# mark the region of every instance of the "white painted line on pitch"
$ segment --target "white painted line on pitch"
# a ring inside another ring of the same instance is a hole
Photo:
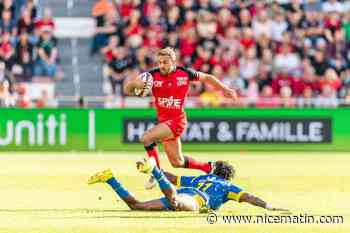
[[[95,123],[95,113],[94,111],[90,111],[89,114],[89,123],[88,136],[89,150],[95,150],[96,148],[96,140]]]

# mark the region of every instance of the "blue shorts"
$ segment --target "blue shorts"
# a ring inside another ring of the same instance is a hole
[[[201,207],[206,206],[207,206],[208,200],[207,196],[202,192],[192,187],[183,187],[185,188],[181,188],[177,189],[177,194],[185,194],[190,196],[193,197],[198,200],[198,198],[200,203],[201,201]],[[171,205],[166,197],[164,197],[159,200],[163,203],[164,207],[164,209],[171,211],[173,211],[175,210],[173,206],[171,206]]]

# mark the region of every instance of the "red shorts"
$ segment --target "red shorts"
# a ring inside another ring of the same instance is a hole
[[[165,123],[170,129],[172,132],[174,136],[173,138],[167,138],[163,139],[163,141],[172,140],[179,138],[183,134],[186,129],[187,124],[187,120],[185,116],[184,118],[176,119],[171,119],[164,121],[160,122],[163,123]]]

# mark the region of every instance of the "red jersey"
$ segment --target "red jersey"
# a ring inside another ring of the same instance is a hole
[[[161,75],[159,68],[154,68],[148,72],[153,76],[153,82],[152,93],[157,111],[158,121],[163,122],[172,119],[182,119],[186,117],[184,110],[185,101],[187,93],[188,93],[189,87],[191,81],[197,81],[199,78],[199,73],[194,70],[179,66],[177,66],[174,71],[169,74],[165,76]]]

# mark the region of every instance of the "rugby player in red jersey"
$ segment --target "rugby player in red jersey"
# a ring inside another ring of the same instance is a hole
[[[195,81],[207,82],[218,90],[223,92],[224,96],[228,98],[237,99],[236,91],[229,88],[219,81],[215,76],[176,65],[176,56],[175,52],[172,48],[168,47],[158,51],[157,56],[158,67],[147,72],[153,76],[152,94],[154,99],[154,103],[157,110],[158,124],[144,133],[140,140],[143,144],[149,157],[154,157],[159,168],[159,162],[157,146],[156,142],[159,140],[163,143],[163,147],[172,166],[176,168],[184,168],[197,169],[207,173],[213,172],[215,163],[211,162],[204,162],[198,161],[188,156],[182,154],[180,137],[186,129],[187,119],[184,109],[186,95],[189,89],[190,82]],[[124,90],[127,95],[135,95],[135,89],[144,89],[146,84],[140,77],[125,83]],[[145,186],[147,188],[152,188],[157,184],[152,176]]]

